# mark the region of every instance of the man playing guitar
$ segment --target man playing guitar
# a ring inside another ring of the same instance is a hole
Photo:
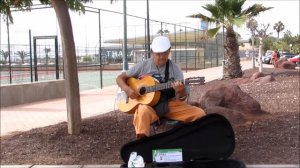
[[[178,65],[175,64],[169,57],[171,49],[171,44],[168,38],[164,36],[159,36],[154,38],[151,47],[151,53],[152,57],[141,62],[132,67],[128,70],[119,74],[116,80],[118,86],[128,95],[128,100],[121,103],[119,107],[123,107],[129,105],[133,105],[127,110],[135,114],[134,115],[133,124],[135,128],[137,138],[139,139],[150,135],[150,127],[152,123],[163,117],[174,120],[178,120],[184,122],[192,122],[205,115],[204,111],[200,108],[187,104],[184,100],[186,99],[187,95],[184,84],[182,82],[184,79],[183,73]],[[146,80],[151,81],[153,86],[147,87],[139,86],[147,83]],[[152,100],[148,101],[145,95],[153,95]],[[151,79],[154,79],[155,83],[161,83],[155,86]],[[142,84],[137,84],[140,80]],[[155,98],[157,94],[159,98]],[[148,103],[141,103],[143,102],[150,102]],[[150,75],[150,78],[146,77]],[[141,81],[145,80],[145,82]]]

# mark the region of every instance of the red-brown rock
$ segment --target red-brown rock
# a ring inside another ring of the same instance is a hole
[[[290,62],[285,58],[281,58],[281,59],[276,62],[275,62],[274,66],[275,68],[288,69],[295,69],[296,65],[295,64]]]
[[[237,125],[241,125],[256,120],[261,117],[265,115],[266,113],[262,111],[259,103],[249,95],[241,90],[239,86],[234,84],[223,84],[219,85],[213,86],[207,90],[199,100],[199,106],[204,109],[208,113],[218,113],[226,117],[232,124]]]

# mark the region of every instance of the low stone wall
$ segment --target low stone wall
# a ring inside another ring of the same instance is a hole
[[[5,107],[10,106],[22,104],[51,99],[65,97],[65,80],[57,80],[53,81],[49,81],[32,83],[24,84],[16,84],[4,86],[1,86],[1,107]]]

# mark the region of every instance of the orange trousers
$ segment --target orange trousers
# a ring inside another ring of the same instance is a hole
[[[194,121],[199,118],[200,118],[205,115],[205,113],[201,108],[187,104],[188,103],[178,100],[171,100],[173,101],[169,101],[168,105],[169,107],[169,111],[166,115],[165,117],[169,119],[182,121],[185,122],[190,122]],[[150,135],[151,124],[159,119],[159,117],[157,116],[155,111],[151,106],[147,105],[140,104],[137,108],[134,114],[134,117],[133,124],[135,128],[136,134],[144,134],[148,136]]]

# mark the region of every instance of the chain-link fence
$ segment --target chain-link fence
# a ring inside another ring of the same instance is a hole
[[[1,34],[0,49],[1,85],[49,80],[63,79],[63,56],[59,30],[53,9],[48,7],[40,7],[28,13],[22,14],[22,17],[27,18],[26,24],[34,26],[28,27],[22,26],[21,20],[15,19],[14,23],[7,26],[1,17],[1,25],[2,29]],[[115,84],[115,78],[122,69],[123,57],[123,53],[122,49],[124,33],[123,26],[123,13],[87,7],[85,15],[80,15],[72,13],[71,18],[73,22],[73,31],[76,48],[76,53],[80,86],[80,90],[94,89]],[[172,45],[171,59],[181,66],[184,71],[201,69],[220,66],[223,59],[222,40],[221,35],[217,35],[214,39],[207,38],[205,31],[181,25],[150,20],[149,29],[150,27],[150,43],[153,38],[159,35],[164,35],[170,38]],[[146,18],[131,15],[127,15],[127,60],[130,66],[149,57],[148,45],[147,26]],[[27,19],[37,15],[41,15],[46,11],[50,17],[50,19],[41,18],[40,20],[36,20]],[[15,14],[21,11],[14,11]],[[54,39],[58,39],[56,44]]]

